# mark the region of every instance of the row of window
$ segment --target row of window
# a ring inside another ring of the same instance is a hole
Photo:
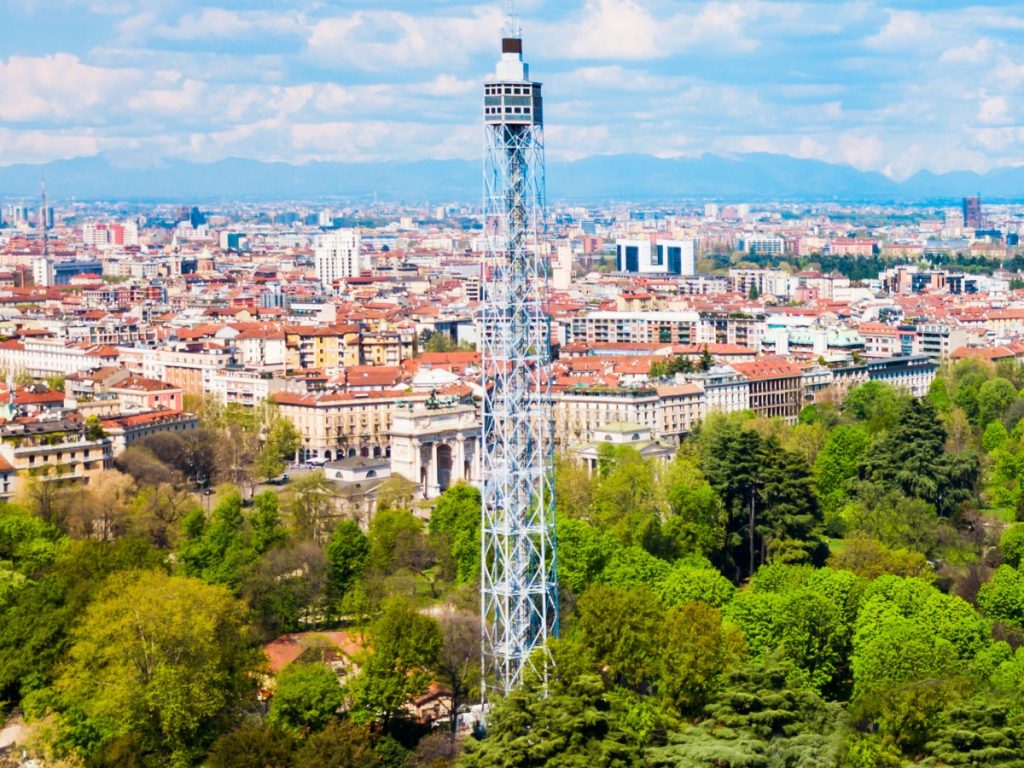
[[[485,85],[485,95],[530,95],[533,91],[533,85],[528,85],[519,86],[513,85]]]
[[[529,107],[510,107],[506,106],[503,110],[501,107],[485,107],[485,115],[499,115],[503,114],[508,115],[514,114],[528,116],[532,114],[532,109]]]

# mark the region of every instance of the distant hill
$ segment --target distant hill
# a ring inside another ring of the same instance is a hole
[[[479,200],[481,193],[480,162],[464,160],[355,163],[315,162],[297,165],[234,158],[206,164],[167,159],[150,168],[124,167],[112,162],[110,156],[102,155],[34,165],[0,166],[0,196],[35,196],[43,174],[54,199],[191,201],[341,198],[435,203]],[[849,166],[771,154],[757,153],[726,156],[706,154],[699,157],[667,159],[641,154],[594,156],[571,162],[549,162],[547,170],[548,198],[552,201],[667,201],[691,198],[730,200],[899,201],[953,201],[977,193],[990,200],[1024,200],[1024,167],[999,169],[985,174],[956,172],[940,175],[924,172],[898,183],[877,172],[863,172]]]

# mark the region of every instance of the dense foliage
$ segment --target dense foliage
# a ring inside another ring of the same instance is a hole
[[[840,408],[826,401],[806,408],[793,426],[744,414],[711,416],[668,463],[647,461],[629,447],[602,446],[594,473],[562,456],[556,467],[562,638],[551,645],[549,676],[528,673],[522,687],[492,709],[486,732],[454,738],[455,716],[431,732],[409,717],[408,705],[432,686],[454,692],[456,709],[479,697],[479,492],[457,484],[430,505],[414,502],[411,483],[394,477],[381,486],[372,520],[340,519],[333,486],[318,472],[298,476],[282,487],[256,487],[289,447],[272,415],[209,412],[200,433],[149,440],[97,486],[73,490],[33,481],[14,504],[0,506],[0,702],[23,711],[34,732],[34,749],[54,765],[304,768],[322,766],[656,766],[860,768],[919,765],[1021,766],[1024,731],[1024,401],[1017,393],[1024,376],[1015,366],[964,362],[945,370],[925,398],[916,401],[876,382],[855,388]],[[337,676],[321,652],[308,652],[270,680],[260,644],[288,632],[344,629],[358,646]],[[226,483],[207,496],[196,474]],[[244,443],[228,449],[219,444],[234,433]],[[256,690],[272,693],[264,707]]]
[[[1013,365],[990,366],[971,361],[944,370],[926,399],[914,400],[876,382],[857,387],[840,408],[826,402],[807,407],[792,427],[746,414],[711,417],[666,467],[643,461],[626,449],[606,449],[594,478],[567,463],[559,466],[559,566],[566,614],[547,699],[538,696],[543,684],[534,680],[495,709],[486,739],[467,743],[464,765],[706,766],[720,768],[803,766],[837,768],[923,765],[1024,765],[1021,666],[1024,629],[1024,522],[1020,523],[1024,401],[1018,394],[1022,373]]]

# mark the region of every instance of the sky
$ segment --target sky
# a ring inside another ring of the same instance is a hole
[[[517,11],[532,76],[544,83],[547,157],[564,160],[599,154],[639,152],[661,156],[770,152],[843,163],[902,179],[918,171],[987,170],[1024,163],[1024,1],[973,5],[939,0],[709,0],[519,0]],[[481,83],[498,57],[506,0],[467,3],[444,0],[223,0],[218,5],[182,0],[0,0],[0,166],[106,153],[118,164],[147,166],[169,157],[204,162],[235,156],[286,162],[479,158]]]

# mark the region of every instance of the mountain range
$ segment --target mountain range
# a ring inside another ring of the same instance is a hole
[[[468,160],[436,160],[356,163],[312,162],[301,165],[234,158],[208,163],[164,159],[149,167],[123,166],[108,154],[36,164],[0,166],[0,197],[36,197],[41,177],[46,179],[48,191],[53,199],[207,202],[218,200],[309,200],[327,198],[351,200],[377,199],[408,203],[475,202],[481,198],[481,163]],[[741,201],[778,200],[864,202],[958,202],[962,197],[979,194],[988,201],[1024,201],[1024,167],[1003,168],[987,172],[920,173],[898,182],[880,173],[860,171],[850,166],[773,154],[754,153],[724,156],[710,154],[689,158],[662,158],[641,154],[601,155],[568,162],[547,163],[548,201],[598,202],[603,201],[665,202],[692,199]]]

